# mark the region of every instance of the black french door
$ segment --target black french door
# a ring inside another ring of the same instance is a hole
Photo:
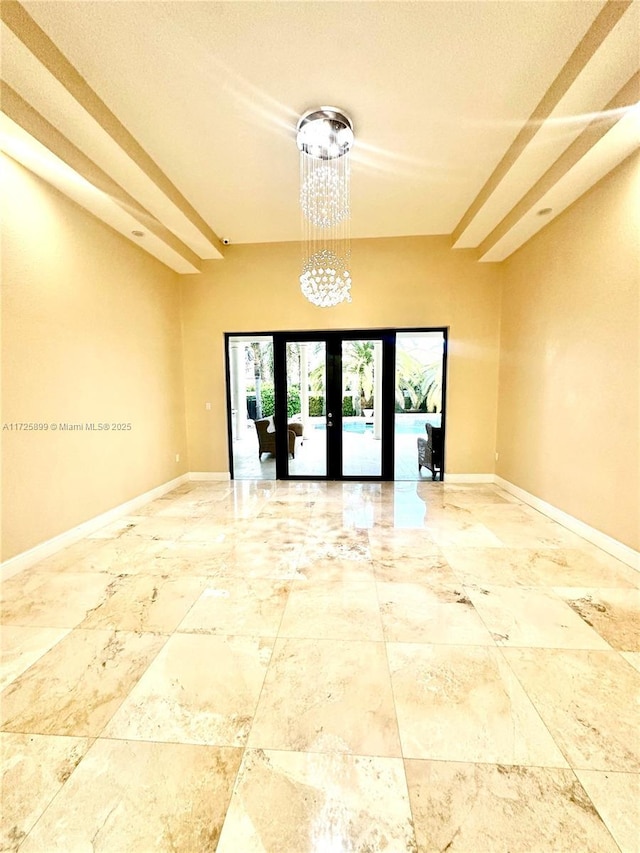
[[[278,479],[318,479],[393,480],[394,462],[393,422],[394,414],[394,333],[390,331],[363,331],[275,333],[273,337],[274,347],[276,453],[276,475]]]
[[[428,424],[441,429],[441,441],[446,453],[445,439],[448,330],[444,327],[371,330],[225,333],[227,392],[227,420],[230,472],[233,479],[310,479],[410,481],[429,476],[429,469],[421,469],[417,446]]]

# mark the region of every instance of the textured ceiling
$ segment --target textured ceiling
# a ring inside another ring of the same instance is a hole
[[[101,190],[113,197],[126,193],[128,214],[139,205],[139,220],[157,236],[169,231],[190,272],[198,269],[198,259],[224,255],[219,237],[242,243],[299,240],[297,118],[305,109],[323,104],[338,105],[351,115],[355,128],[352,189],[352,237],[449,234],[457,247],[478,249],[479,258],[501,260],[544,224],[536,214],[548,192],[554,191],[554,216],[638,145],[637,116],[627,108],[637,100],[639,4],[622,2],[379,2],[31,2],[19,3],[3,2],[2,78],[12,91],[2,106],[12,120],[86,178],[87,159],[101,171]],[[597,162],[568,178],[587,154]]]

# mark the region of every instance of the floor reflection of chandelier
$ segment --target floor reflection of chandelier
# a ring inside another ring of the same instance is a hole
[[[354,138],[351,120],[341,111],[332,107],[321,107],[307,112],[300,118],[297,128],[297,143],[300,154],[300,203],[302,218],[302,271],[300,282],[302,292],[309,301],[321,307],[331,307],[343,301],[351,301],[350,250],[350,153]]]

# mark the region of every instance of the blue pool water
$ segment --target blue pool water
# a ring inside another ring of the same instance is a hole
[[[434,416],[425,414],[416,416],[404,416],[395,420],[395,428],[394,430],[396,434],[408,434],[423,435],[425,432],[425,424],[428,420],[438,426],[440,425],[440,415]],[[359,434],[365,434],[373,431],[373,426],[372,422],[366,422],[364,418],[345,418],[343,421],[343,431]],[[326,430],[326,424],[324,420],[315,424],[315,429]]]

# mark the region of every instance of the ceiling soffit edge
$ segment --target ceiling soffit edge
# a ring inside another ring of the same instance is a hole
[[[608,102],[601,114],[594,118],[574,141],[529,190],[482,242],[477,248],[478,258],[484,256],[556,183],[585,156],[608,131],[625,116],[624,107],[629,107],[637,101],[640,88],[640,72],[636,72],[620,91]]]
[[[17,0],[4,0],[0,5],[0,18],[3,22],[47,70],[69,93],[125,153],[204,236],[222,258],[224,250],[222,242],[211,228],[175,186],[150,156],[113,113],[44,31],[36,23]]]
[[[465,213],[452,233],[453,243],[458,241],[471,222],[521,155],[525,148],[529,145],[544,122],[575,81],[600,46],[630,6],[634,0],[608,0],[598,15],[522,128]]]
[[[3,112],[32,137],[39,142],[83,178],[109,197],[124,210],[135,217],[140,223],[197,269],[201,269],[200,258],[131,196],[105,172],[55,128],[4,81],[0,81],[0,96]]]

